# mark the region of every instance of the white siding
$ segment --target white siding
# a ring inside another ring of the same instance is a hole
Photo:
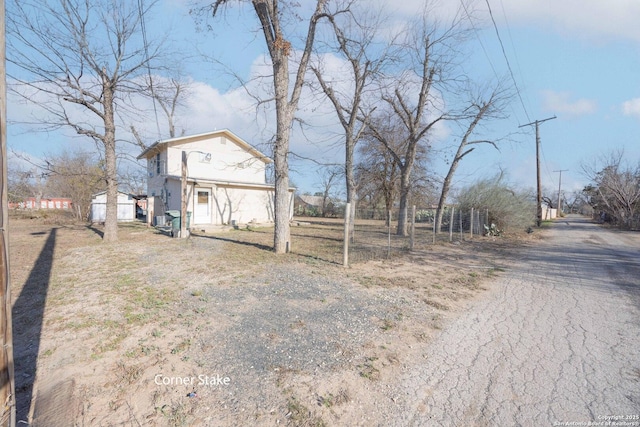
[[[167,169],[167,175],[181,176],[182,151],[187,152],[188,157],[187,164],[189,177],[213,180],[265,184],[265,163],[230,140],[219,136],[214,138],[183,144],[168,148]],[[212,158],[207,162],[199,152],[210,153]]]
[[[223,224],[230,224],[234,221],[239,224],[245,224],[254,221],[260,223],[264,223],[273,222],[273,191],[260,189],[246,189],[218,187],[214,196],[214,207],[216,210],[216,216],[219,222]]]

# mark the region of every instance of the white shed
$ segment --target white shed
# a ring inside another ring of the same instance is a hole
[[[118,192],[117,209],[117,218],[118,222],[134,221],[136,217],[135,215],[136,211],[135,206],[136,206],[136,202],[132,195],[124,192]],[[105,191],[92,195],[91,214],[90,220],[94,223],[98,223],[105,222],[106,216],[106,191]]]

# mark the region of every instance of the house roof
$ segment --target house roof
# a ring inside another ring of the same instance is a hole
[[[262,189],[273,190],[275,189],[274,184],[267,184],[236,181],[221,180],[204,178],[188,176],[186,181],[199,184],[212,184],[218,186],[225,187],[259,188]],[[172,175],[168,175],[167,178],[172,179],[179,181],[181,180],[181,176]],[[289,187],[287,191],[291,192],[295,191],[295,187]]]
[[[220,136],[224,136],[241,148],[252,154],[255,157],[266,163],[273,163],[272,159],[261,152],[228,129],[223,129],[210,132],[173,138],[157,141],[142,152],[136,159],[148,158],[165,149],[165,147],[178,145],[186,143],[210,138]]]
[[[107,190],[105,190],[92,194],[92,197],[94,197],[102,195],[107,193]],[[130,193],[124,191],[118,190],[117,193],[120,194],[132,197],[134,196]]]
[[[302,194],[297,196],[301,201],[308,205],[321,207],[323,205],[323,201],[324,201],[322,196],[316,196],[310,195]]]

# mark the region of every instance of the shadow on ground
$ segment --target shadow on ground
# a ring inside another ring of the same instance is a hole
[[[27,420],[33,399],[34,383],[41,340],[45,304],[49,286],[52,268],[57,228],[52,228],[34,266],[22,288],[21,292],[12,309],[16,392],[16,417],[18,421]]]

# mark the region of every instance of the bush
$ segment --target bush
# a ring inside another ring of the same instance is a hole
[[[502,181],[502,176],[481,180],[461,191],[456,198],[461,210],[478,209],[482,212],[488,210],[489,214],[488,223],[493,225],[496,230],[508,230],[525,229],[535,222],[536,214],[535,201],[530,193],[510,186]]]

